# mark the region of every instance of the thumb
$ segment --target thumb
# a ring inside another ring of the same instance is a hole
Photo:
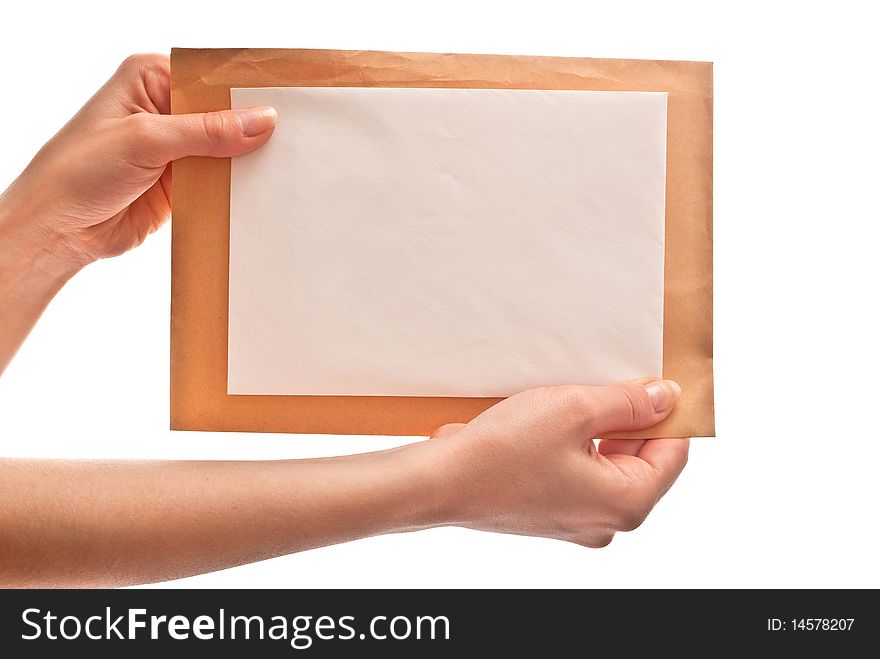
[[[132,117],[140,117],[142,130],[139,134],[143,139],[139,146],[143,155],[150,159],[153,166],[158,166],[179,158],[191,156],[231,157],[250,152],[265,143],[271,135],[277,122],[277,110],[268,106],[243,109],[173,115],[139,114]]]
[[[587,387],[588,408],[591,417],[586,422],[593,437],[615,431],[633,431],[648,428],[662,421],[671,411],[680,397],[681,390],[678,384],[671,380],[654,380],[656,381],[629,382],[603,387]]]
[[[430,437],[430,439],[437,439],[452,436],[467,424],[456,422],[454,423],[448,423],[441,426],[435,430]]]

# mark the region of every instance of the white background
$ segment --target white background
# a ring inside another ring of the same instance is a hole
[[[170,583],[174,586],[333,587],[353,586],[400,587],[833,587],[880,586],[877,469],[880,461],[877,254],[880,239],[877,190],[880,186],[876,22],[859,3],[834,3],[834,11],[809,3],[737,3],[718,10],[709,3],[445,2],[426,3],[117,2],[87,8],[87,3],[12,3],[3,10],[0,187],[12,180],[35,152],[131,52],[187,47],[271,46],[710,60],[715,62],[715,192],[716,356],[718,439],[694,442],[689,467],[642,527],[598,551],[552,541],[447,529],[365,540]],[[168,432],[170,233],[167,227],[136,252],[88,267],[61,292],[0,382],[0,453],[8,456],[250,459],[319,456],[386,448],[411,439],[183,433]]]

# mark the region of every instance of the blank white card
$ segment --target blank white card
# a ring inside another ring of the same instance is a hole
[[[666,118],[666,93],[466,89],[310,88],[231,89],[233,108],[272,104],[280,113],[275,133],[265,146],[232,162],[230,221],[228,393],[237,394],[432,396],[506,396],[530,387],[568,383],[600,384],[662,374]]]

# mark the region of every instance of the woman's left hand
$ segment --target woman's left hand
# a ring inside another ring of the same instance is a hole
[[[169,162],[188,155],[226,157],[240,155],[259,147],[271,137],[278,114],[270,107],[170,116],[170,67],[167,55],[135,55],[125,60],[113,76],[37,155],[2,198],[7,211],[42,248],[57,251],[79,268],[93,260],[118,255],[142,243],[146,237],[164,223],[170,213],[171,173]]]

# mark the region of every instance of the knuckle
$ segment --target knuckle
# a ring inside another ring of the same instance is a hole
[[[626,403],[630,417],[629,420],[631,424],[636,424],[653,416],[653,410],[644,388],[639,385],[628,385],[622,387],[622,394],[625,398]]]
[[[625,399],[629,416],[629,423],[632,424],[638,420],[639,416],[639,402],[631,389],[625,386],[622,390],[623,395]]]
[[[229,131],[230,127],[230,120],[224,112],[206,112],[202,117],[203,121],[203,127],[206,137],[212,142],[219,142]]]
[[[153,66],[156,62],[158,56],[150,54],[138,53],[130,55],[124,59],[119,68],[119,72],[135,72]]]
[[[127,137],[130,145],[137,150],[142,150],[150,144],[154,136],[154,127],[153,118],[149,113],[143,112],[137,112],[125,118],[127,133]]]
[[[608,533],[610,534],[600,536],[597,541],[596,548],[602,548],[606,547],[611,544],[614,538],[614,533]]]
[[[618,529],[623,532],[628,532],[636,530],[646,519],[648,512],[647,510],[638,509],[628,511],[618,519]]]
[[[632,531],[638,528],[646,519],[652,507],[652,502],[640,492],[631,488],[624,491],[616,500],[612,515],[617,529],[624,532]]]
[[[614,538],[614,532],[610,533],[601,533],[584,539],[578,543],[588,548],[599,549],[609,546]]]

